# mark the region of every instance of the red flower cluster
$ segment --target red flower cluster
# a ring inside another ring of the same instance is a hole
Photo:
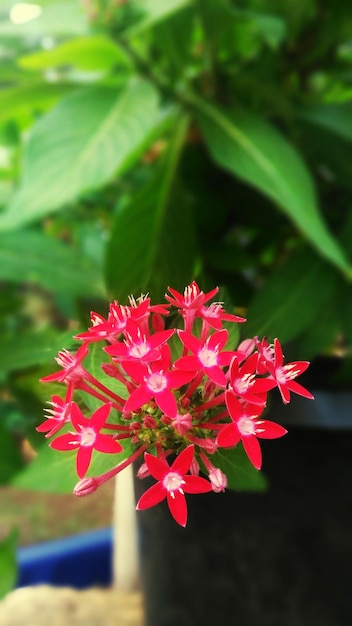
[[[165,296],[167,304],[152,305],[149,297],[131,298],[129,306],[122,306],[115,301],[111,304],[107,319],[96,313],[91,314],[92,327],[74,338],[84,342],[74,355],[64,349],[56,359],[62,369],[41,381],[64,383],[67,388],[65,399],[53,394],[47,418],[37,429],[53,439],[49,445],[56,450],[77,450],[76,467],[80,480],[74,491],[76,495],[87,495],[143,454],[145,459],[138,473],[140,478],[150,475],[158,481],[142,495],[137,505],[138,510],[151,507],[166,499],[172,516],[183,527],[187,521],[186,493],[221,492],[227,487],[227,479],[223,471],[212,463],[211,457],[220,447],[231,448],[241,442],[253,466],[259,470],[263,461],[258,439],[282,437],[287,431],[280,425],[262,418],[269,390],[278,387],[284,403],[290,402],[290,391],[308,398],[314,397],[295,380],[310,364],[302,361],[285,364],[281,346],[277,338],[271,346],[266,339],[245,340],[237,347],[232,346],[224,323],[238,323],[246,320],[224,310],[221,303],[206,304],[219,292],[217,288],[205,294],[194,281],[182,294],[170,288]],[[93,342],[102,342],[107,361],[101,366],[104,374],[120,382],[121,395],[90,373],[83,364]],[[107,473],[95,477],[86,477],[94,450],[121,456],[127,439],[132,452]],[[89,417],[85,416],[73,398],[80,390],[96,398],[98,409]],[[175,307],[183,319],[182,329],[172,327],[171,307]],[[166,459],[170,454],[177,455],[170,467]],[[208,475],[208,479],[200,476],[200,471]],[[57,435],[63,427],[66,432]]]

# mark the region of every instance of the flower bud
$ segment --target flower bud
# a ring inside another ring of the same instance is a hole
[[[96,491],[98,487],[98,483],[96,479],[91,477],[85,477],[78,482],[74,488],[73,492],[75,496],[80,497],[88,495]]]
[[[152,430],[157,428],[157,422],[152,416],[148,415],[146,415],[143,420],[143,425],[147,428]]]
[[[155,332],[163,331],[165,327],[164,321],[162,317],[159,313],[154,313],[152,317],[152,326]]]
[[[189,431],[192,427],[192,418],[190,413],[184,414],[177,413],[176,417],[174,418],[172,423],[174,428],[178,434],[183,435]]]
[[[146,478],[150,476],[150,472],[146,463],[143,463],[138,470],[137,475],[138,478],[142,479]]]
[[[218,468],[214,468],[209,471],[209,478],[212,486],[212,490],[217,493],[224,492],[227,486],[227,478],[225,474]]]
[[[108,363],[103,363],[101,366],[101,368],[105,374],[106,374],[111,377],[116,378],[117,370],[116,366],[112,364]]]

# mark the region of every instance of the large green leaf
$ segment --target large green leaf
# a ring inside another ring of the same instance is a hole
[[[124,170],[134,162],[152,139],[162,120],[158,107],[158,92],[146,81],[135,81],[118,92],[111,88],[98,87],[81,90],[66,97],[57,106],[34,125],[24,149],[22,181],[20,187],[6,213],[1,216],[0,229],[8,229],[42,216],[74,200],[87,190],[98,187],[108,182],[116,173]]]
[[[22,230],[17,232],[0,233],[0,279],[19,283],[28,282],[37,284],[46,289],[59,293],[81,296],[104,295],[104,288],[100,271],[94,263],[80,252],[42,233],[28,230]]]
[[[166,3],[165,0],[133,0],[130,4],[132,9],[135,13],[135,18],[132,26],[131,26],[124,32],[124,36],[131,37],[138,35],[151,28],[156,24],[170,17],[174,13],[190,5],[192,0],[168,0]]]
[[[164,158],[151,180],[140,192],[134,195],[130,203],[119,211],[116,217],[107,253],[106,273],[108,286],[112,293],[121,301],[131,294],[138,295],[149,291],[154,298],[162,297],[168,285],[181,289],[192,280],[196,255],[196,241],[188,202],[182,193],[177,178],[177,167],[187,128],[187,118],[180,120],[177,130]]]
[[[18,62],[20,66],[26,69],[40,70],[65,65],[72,65],[84,71],[91,71],[108,70],[114,67],[119,67],[130,68],[131,64],[125,54],[112,40],[105,36],[101,35],[78,37],[62,43],[52,49],[31,53],[20,58]]]
[[[72,91],[72,85],[62,83],[58,84],[47,83],[43,81],[36,80],[29,83],[25,83],[17,87],[6,89],[2,89],[0,101],[0,123],[10,120],[15,120],[21,122],[22,119],[32,119],[33,112],[44,111],[54,105],[58,99],[64,95],[69,91]]]
[[[211,460],[214,465],[222,470],[226,474],[229,488],[238,491],[262,491],[266,489],[267,483],[265,476],[260,472],[256,470],[250,462],[241,444],[231,449],[221,450],[212,455]]]
[[[2,598],[15,587],[18,573],[16,554],[18,531],[14,528],[4,540],[0,542],[0,599]]]
[[[73,345],[72,334],[72,330],[63,334],[51,329],[47,329],[42,331],[29,331],[25,333],[17,335],[15,340],[13,336],[9,337],[5,337],[0,340],[0,373],[25,369],[32,366],[47,363],[57,355],[58,351]]]
[[[352,275],[352,270],[342,249],[327,228],[317,206],[314,187],[311,177],[299,155],[288,141],[271,125],[258,117],[243,111],[226,111],[195,97],[192,100],[196,108],[206,144],[214,160],[217,164],[233,173],[271,198],[294,223],[320,254],[346,273]]]
[[[66,451],[57,451],[44,444],[37,456],[26,468],[23,472],[19,473],[12,482],[13,486],[20,488],[50,493],[70,493],[79,480],[76,471],[76,452]],[[116,466],[131,455],[131,449],[128,439],[128,443],[122,442],[125,450],[119,454],[106,454],[93,451],[92,461],[89,468],[88,475],[93,477],[101,475]]]
[[[273,272],[251,303],[246,315],[248,320],[243,330],[246,336],[263,335],[271,339],[278,337],[284,342],[293,338],[308,328],[329,300],[333,298],[337,287],[336,278],[336,272],[332,267],[317,256],[311,249],[299,248],[277,271]]]

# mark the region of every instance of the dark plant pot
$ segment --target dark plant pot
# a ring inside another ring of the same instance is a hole
[[[44,583],[56,586],[68,586],[80,589],[96,586],[106,586],[112,583],[112,532],[110,528],[96,531],[88,532],[66,538],[20,548],[17,553],[19,575],[17,585],[19,587]]]
[[[142,579],[145,594],[146,626],[203,626],[228,623],[246,626],[350,626],[352,622],[352,432],[291,427],[288,435],[279,441],[264,441],[264,471],[269,480],[270,487],[266,493],[239,493],[211,494],[188,496],[189,520],[186,530],[178,527],[169,514],[166,503],[138,513],[140,527]],[[139,490],[143,491],[147,484],[137,480]]]

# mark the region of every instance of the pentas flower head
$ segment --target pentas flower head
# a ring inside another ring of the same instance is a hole
[[[181,292],[169,287],[163,303],[152,303],[148,295],[130,296],[127,306],[113,300],[106,318],[97,313],[91,313],[91,328],[75,337],[84,343],[73,353],[62,349],[56,360],[62,369],[42,378],[42,382],[63,384],[65,391],[61,397],[55,389],[45,421],[36,428],[52,441],[48,444],[57,451],[76,451],[76,469],[79,480],[73,492],[78,496],[88,495],[135,461],[139,460],[138,478],[142,479],[151,475],[157,482],[140,497],[137,510],[147,509],[165,500],[175,521],[183,527],[187,521],[187,505],[185,495],[210,492],[222,493],[227,487],[234,472],[250,470],[237,467],[238,456],[232,466],[227,457],[217,453],[217,449],[243,447],[255,471],[262,467],[261,438],[281,438],[286,432],[284,427],[263,417],[269,392],[277,386],[285,404],[290,401],[291,391],[310,399],[313,395],[294,380],[309,367],[306,361],[285,362],[280,342],[276,338],[271,345],[266,338],[245,338],[237,345],[229,339],[233,335],[227,330],[231,324],[243,323],[245,319],[225,310],[221,302],[209,302],[219,293],[217,286],[205,294],[194,280]],[[113,467],[98,475],[93,475],[91,463],[93,453],[114,459]],[[173,309],[179,313],[179,326],[175,328],[174,318]],[[89,344],[97,343],[88,358]]]

